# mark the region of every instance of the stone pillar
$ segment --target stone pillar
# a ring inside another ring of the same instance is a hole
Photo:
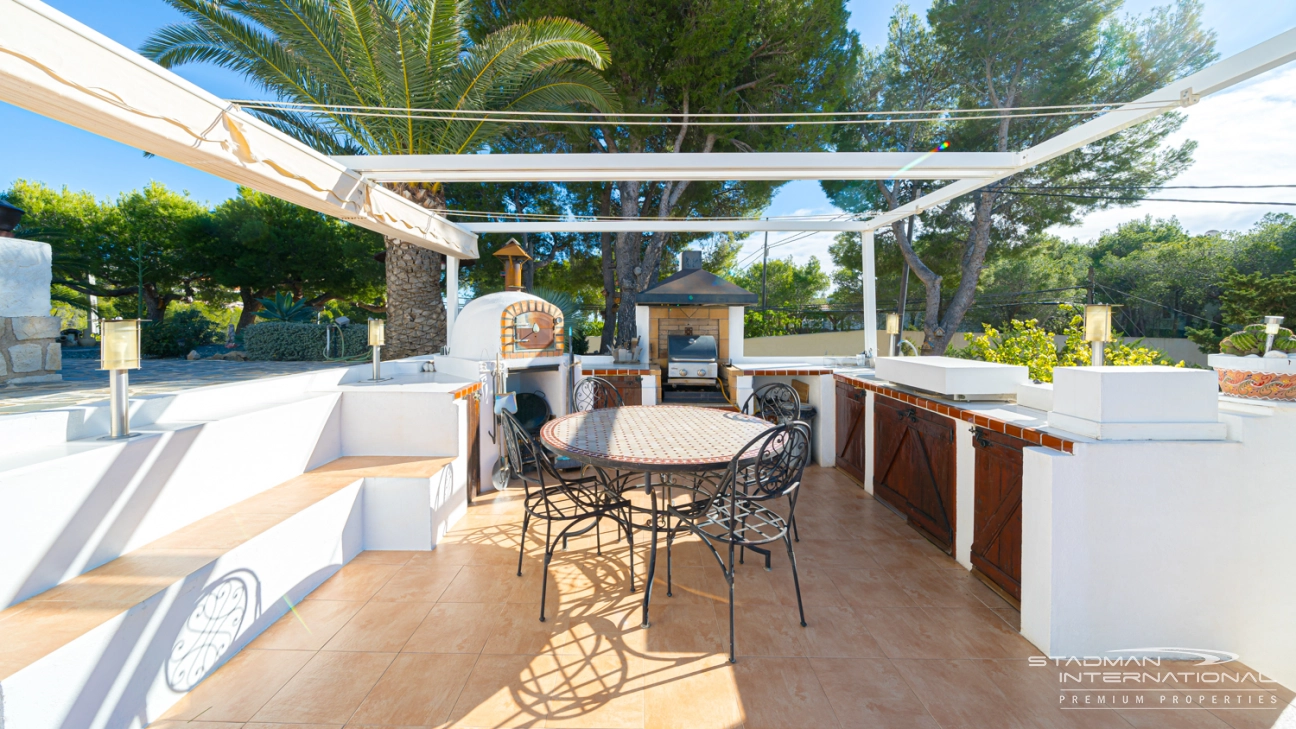
[[[60,319],[50,315],[50,289],[52,278],[52,255],[50,246],[44,243],[13,238],[0,238],[0,385],[61,381],[61,348],[59,343]]]

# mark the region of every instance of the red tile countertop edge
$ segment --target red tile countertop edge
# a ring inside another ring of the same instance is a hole
[[[1022,439],[1030,443],[1069,454],[1073,452],[1073,442],[1033,428],[1026,428],[988,417],[982,414],[952,406],[875,383],[838,374],[833,376],[835,380],[877,393],[941,415],[959,419],[1001,434]]]

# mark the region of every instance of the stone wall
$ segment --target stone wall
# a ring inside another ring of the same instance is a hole
[[[50,316],[50,288],[52,280],[52,261],[50,245],[14,238],[0,238],[0,385],[61,380],[61,348],[57,341],[60,330],[60,319]]]
[[[61,380],[61,347],[58,341],[60,322],[59,317],[43,316],[25,317],[0,317],[0,384],[15,384],[56,381]]]

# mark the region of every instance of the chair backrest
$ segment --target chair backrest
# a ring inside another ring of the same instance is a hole
[[[598,377],[590,376],[580,380],[573,389],[571,397],[572,412],[590,411],[624,406],[623,398],[612,383],[605,379]]]
[[[769,429],[751,441],[730,463],[721,490],[724,497],[750,501],[761,501],[793,496],[800,485],[803,473],[811,454],[811,431],[809,425],[801,421],[793,421]],[[728,488],[733,490],[728,494],[723,494]]]
[[[523,481],[527,488],[533,485],[541,487],[545,485],[544,477],[546,470],[553,470],[552,463],[544,449],[540,448],[533,437],[515,415],[506,410],[500,411],[501,454],[512,476]],[[528,474],[528,468],[533,466],[535,470]]]
[[[800,419],[801,400],[793,387],[784,383],[771,383],[758,388],[747,398],[742,407],[742,413],[760,417],[768,421],[784,425]]]

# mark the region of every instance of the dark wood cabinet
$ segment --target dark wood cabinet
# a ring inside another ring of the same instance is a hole
[[[975,451],[974,528],[970,559],[974,567],[1014,598],[1020,600],[1022,520],[1022,448],[1029,444],[1020,439],[978,428],[974,435]]]
[[[640,375],[614,375],[612,376],[601,376],[612,384],[621,397],[625,406],[642,405],[642,381]]]
[[[866,416],[865,399],[866,391],[840,381],[836,383],[836,402],[835,406],[836,418],[836,463],[838,467],[861,482],[865,481],[865,466],[866,450],[865,446]]]
[[[930,539],[947,552],[951,552],[954,540],[955,498],[955,469],[954,420],[880,395],[874,400],[874,496],[886,502],[909,518],[910,522],[926,533]]]

